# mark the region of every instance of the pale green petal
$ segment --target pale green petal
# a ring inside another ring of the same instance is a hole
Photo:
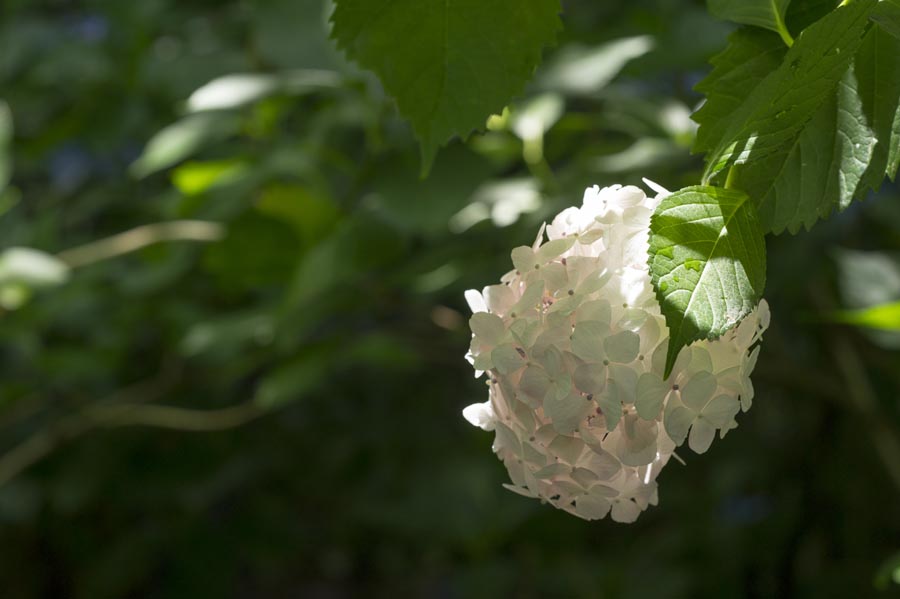
[[[637,504],[630,500],[620,500],[613,502],[611,510],[611,516],[614,521],[625,523],[633,523],[641,513],[641,509]]]
[[[548,309],[548,313],[557,313],[565,315],[568,315],[577,310],[581,303],[586,297],[582,294],[577,292],[572,295],[566,295],[554,302],[552,306]]]
[[[699,454],[705,453],[710,446],[715,436],[716,428],[702,417],[695,420],[691,429],[688,443],[690,448],[695,452]]]
[[[495,440],[495,449],[505,449],[511,452],[518,457],[521,457],[523,453],[521,443],[517,435],[511,429],[501,422],[494,421],[496,435]]]
[[[648,315],[645,310],[638,308],[629,308],[625,310],[623,315],[617,323],[618,328],[637,333],[640,333],[643,337],[643,332],[641,329],[648,319]],[[655,340],[653,340],[655,345]]]
[[[616,392],[616,387],[613,381],[610,381],[606,392],[599,397],[594,398],[597,402],[604,416],[608,430],[611,431],[615,429],[622,415],[622,403],[619,397],[620,394]]]
[[[726,395],[718,395],[706,405],[701,412],[701,416],[717,428],[723,428],[729,425],[734,419],[740,408],[740,404],[734,396]]]
[[[537,356],[537,360],[544,368],[551,378],[558,374],[565,372],[565,361],[562,352],[554,345],[549,345],[542,350]],[[537,343],[536,345],[535,353],[538,354]]]
[[[550,293],[554,293],[560,290],[569,289],[569,281],[565,266],[559,263],[553,263],[541,268],[538,272],[541,279],[545,282],[545,287]]]
[[[626,415],[619,430],[619,439],[616,452],[622,463],[628,466],[643,466],[651,463],[656,458],[657,448],[658,427],[657,423],[641,419],[635,415]]]
[[[514,321],[509,325],[509,330],[515,340],[524,348],[528,348],[533,346],[537,337],[541,330],[541,322],[536,319],[526,319],[522,318]]]
[[[597,292],[604,288],[611,278],[611,273],[605,270],[599,273],[592,273],[587,276],[576,289],[577,294],[589,295]]]
[[[580,467],[575,467],[571,475],[574,480],[585,489],[598,482],[600,478],[597,474],[586,468]]]
[[[536,257],[539,262],[543,264],[559,256],[572,248],[576,241],[576,237],[566,237],[547,242],[538,249]]]
[[[501,374],[505,375],[513,372],[525,366],[525,359],[513,344],[505,344],[497,347],[491,353],[491,358],[497,371]]]
[[[604,340],[603,336],[608,332],[608,328],[604,323],[595,321],[584,321],[576,324],[575,329],[571,336],[571,345],[573,353],[580,358],[587,361],[598,362],[602,361],[605,357],[604,349]]]
[[[682,406],[676,404],[671,398],[666,408],[664,416],[664,423],[665,429],[670,438],[678,445],[683,443],[688,433],[689,428],[695,419],[694,413]]]
[[[554,376],[551,380],[551,386],[545,399],[562,400],[568,395],[573,392],[571,376],[567,373],[561,373]]]
[[[594,446],[590,446],[592,451],[582,458],[581,465],[593,472],[598,476],[600,480],[609,480],[618,474],[621,470],[621,464],[617,458],[609,452]]]
[[[606,300],[591,300],[580,305],[576,313],[576,322],[589,321],[594,321],[603,323],[608,329],[611,318],[611,308],[610,303]]]
[[[576,387],[581,391],[588,394],[598,395],[604,391],[607,381],[607,368],[601,363],[585,363],[578,366],[573,375],[573,381]]]
[[[629,363],[636,359],[639,353],[640,345],[640,338],[635,332],[625,330],[605,338],[603,342],[607,357],[611,362],[625,363]]]
[[[519,246],[512,250],[511,257],[514,267],[521,273],[527,273],[532,270],[534,270],[538,263],[535,253],[529,246]]]
[[[544,291],[543,282],[530,285],[526,288],[518,302],[514,305],[510,311],[510,315],[515,315],[519,317],[532,317],[537,316],[537,311],[538,305],[541,301]]]
[[[571,472],[571,468],[565,464],[557,463],[553,463],[534,472],[534,477],[541,480],[545,480],[552,479],[553,477],[566,475]]]
[[[591,410],[593,404],[580,395],[572,393],[561,399],[546,398],[543,403],[544,413],[551,421],[557,431],[564,434],[569,434],[578,430],[579,423],[586,417]]]
[[[521,394],[537,402],[542,402],[550,388],[551,384],[550,377],[542,367],[538,365],[533,364],[528,366],[524,372],[520,381],[519,388]]]
[[[717,378],[711,373],[704,370],[693,375],[681,391],[681,398],[684,405],[695,412],[699,413],[702,409],[710,400],[717,387]]]
[[[639,416],[646,420],[655,420],[658,416],[663,405],[666,396],[672,388],[657,374],[649,372],[641,375],[638,381],[637,388],[637,396],[635,402],[635,407]]]
[[[477,370],[486,371],[493,368],[493,363],[491,359],[491,352],[485,352],[474,356],[473,366]]]
[[[483,292],[485,302],[492,313],[502,315],[506,315],[515,302],[515,296],[508,285],[501,284],[499,285],[492,285],[485,288]]]
[[[547,448],[550,453],[566,463],[573,465],[578,461],[578,459],[586,448],[585,443],[578,438],[562,435],[558,435]]]
[[[501,342],[506,332],[506,328],[502,319],[496,315],[486,312],[479,312],[474,314],[469,321],[470,328],[474,334],[481,342],[491,346],[496,345]]]
[[[604,518],[609,512],[611,508],[611,504],[607,500],[600,497],[596,497],[591,495],[582,495],[577,498],[574,510],[577,515],[588,520],[595,520]]]

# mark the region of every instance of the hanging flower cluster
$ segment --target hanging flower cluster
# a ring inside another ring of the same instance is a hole
[[[649,506],[658,503],[656,478],[677,447],[686,440],[694,452],[705,453],[718,430],[721,437],[737,426],[735,415],[750,408],[754,392],[750,379],[759,348],[754,346],[770,321],[765,301],[738,325],[717,340],[697,342],[681,351],[669,379],[663,380],[668,332],[651,285],[647,262],[650,216],[666,191],[648,182],[659,193],[654,199],[633,186],[586,189],[582,207],[566,209],[540,231],[534,244],[512,250],[513,269],[498,284],[465,293],[473,314],[470,321],[473,336],[467,357],[479,376],[487,372],[488,402],[467,406],[462,415],[474,425],[495,433],[493,450],[504,463],[513,482],[504,486],[524,496],[539,498],[586,520],[600,519],[610,514],[615,521],[632,522]]]

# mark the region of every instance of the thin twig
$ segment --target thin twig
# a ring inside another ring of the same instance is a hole
[[[194,432],[209,432],[227,430],[243,425],[263,415],[266,411],[251,400],[231,407],[212,410],[197,410],[157,405],[93,405],[76,414],[63,419],[44,430],[30,437],[0,457],[0,488],[22,472],[46,457],[62,445],[96,428],[116,428],[128,426],[144,426]]]
[[[145,225],[106,238],[60,252],[57,257],[71,267],[75,268],[84,266],[132,252],[157,243],[171,241],[185,241],[208,242],[220,240],[224,235],[224,229],[221,224],[206,221],[183,220]]]

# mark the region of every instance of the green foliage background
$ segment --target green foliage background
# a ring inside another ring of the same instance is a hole
[[[723,49],[732,26],[709,17],[701,1],[565,2],[564,31],[524,93],[484,134],[439,151],[429,178],[420,181],[419,146],[376,80],[345,62],[328,38],[329,6],[318,0],[217,1],[7,0],[0,10],[0,96],[9,106],[16,134],[0,151],[12,157],[12,183],[0,195],[2,248],[22,246],[57,255],[132,228],[176,220],[221,222],[225,236],[214,242],[172,241],[76,267],[64,283],[0,278],[0,471],[19,462],[29,466],[0,487],[0,587],[3,597],[654,597],[864,597],[896,594],[891,575],[900,565],[900,361],[896,313],[860,330],[834,321],[873,323],[846,315],[900,299],[900,190],[893,184],[803,234],[768,239],[767,298],[775,315],[754,378],[758,399],[737,430],[683,467],[673,461],[660,477],[660,503],[633,525],[581,521],[503,490],[504,468],[490,453],[490,436],[463,422],[459,410],[486,394],[462,358],[469,339],[463,290],[492,283],[510,267],[509,249],[531,241],[540,223],[579,199],[587,184],[639,183],[644,175],[673,190],[699,182],[704,165],[689,153],[696,129],[687,118],[701,99],[692,87],[710,70],[709,57]]]

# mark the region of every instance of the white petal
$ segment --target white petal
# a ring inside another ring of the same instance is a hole
[[[630,500],[620,500],[613,503],[611,510],[611,516],[614,521],[624,523],[633,523],[641,513],[640,507],[634,502]]]
[[[462,411],[462,415],[469,423],[482,429],[488,431],[494,430],[494,415],[490,400],[483,403],[478,403],[470,405]]]
[[[647,187],[654,191],[660,196],[666,197],[672,193],[662,186],[646,178],[642,178],[642,180]]]
[[[515,485],[504,483],[503,487],[513,492],[526,497],[531,498],[537,498],[537,495],[533,494],[529,489]]]
[[[498,285],[492,285],[484,288],[483,295],[485,302],[492,313],[500,315],[505,315],[515,302],[515,297],[511,288],[507,285],[502,284]]]
[[[487,307],[483,297],[479,291],[472,289],[466,290],[464,295],[470,308],[473,313],[487,312]]]
[[[576,505],[574,509],[577,515],[589,520],[602,519],[609,513],[611,506],[609,502],[603,498],[590,495],[582,495],[576,499]]]

